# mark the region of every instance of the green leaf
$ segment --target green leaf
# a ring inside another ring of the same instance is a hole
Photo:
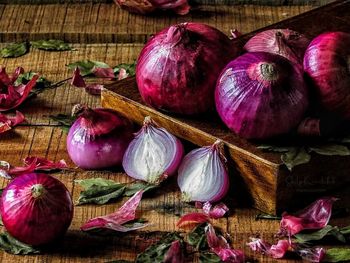
[[[77,66],[78,67],[82,76],[85,76],[91,74],[94,67],[106,68],[110,68],[111,67],[107,64],[103,62],[90,60],[80,60],[82,61],[77,61],[66,65],[70,70],[74,70]]]
[[[330,248],[332,249],[327,249],[325,259],[322,261],[329,262],[346,262],[350,261],[350,248]]]
[[[124,68],[129,75],[130,76],[134,76],[136,71],[136,61],[134,62],[129,64],[125,63],[118,64],[118,65],[113,68],[113,70],[116,76],[117,75],[118,75],[120,71],[121,68]]]
[[[259,149],[261,149],[265,151],[280,152],[286,152],[290,151],[292,147],[287,147],[272,145],[266,144],[264,144],[256,147]]]
[[[215,254],[210,252],[202,252],[204,253],[200,253],[199,258],[199,262],[202,263],[220,263],[222,262],[220,258]]]
[[[195,227],[188,235],[188,243],[192,246],[196,248],[198,250],[204,250],[208,248],[207,243],[205,232],[206,223],[205,223]]]
[[[37,249],[29,245],[23,243],[17,240],[11,236],[6,232],[2,233],[0,233],[0,248],[5,251],[11,254],[20,254],[24,255],[29,254],[34,254],[39,253],[41,252]]]
[[[130,228],[135,226],[136,225],[142,225],[148,222],[146,219],[142,218],[137,218],[139,219],[135,219],[128,222],[124,224],[123,225],[123,226],[128,227]]]
[[[92,179],[76,180],[74,181],[79,184],[82,188],[86,190],[91,187],[95,185],[102,186],[106,186],[117,185],[118,183],[114,182],[116,181],[100,178],[90,178]]]
[[[292,147],[289,151],[284,153],[281,155],[281,159],[286,166],[291,171],[295,166],[307,163],[310,161],[311,157],[309,153],[308,154],[304,147]]]
[[[61,40],[49,39],[51,40],[45,40],[31,41],[30,43],[33,48],[35,48],[50,51],[65,51],[72,50],[72,47],[67,43]]]
[[[6,58],[14,57],[19,57],[27,53],[28,51],[28,43],[26,42],[22,42],[20,43],[12,43],[8,45],[0,50],[1,56],[1,57]]]
[[[175,233],[170,233],[168,234],[155,244],[154,244],[149,247],[143,252],[137,255],[136,261],[134,262],[139,263],[158,263],[162,262],[166,253],[169,249],[173,241],[178,240],[182,241],[183,239],[182,238],[178,233],[174,232]]]
[[[347,227],[340,228],[339,232],[340,230],[340,234],[341,233],[344,235],[350,235],[350,226],[345,226]]]
[[[49,118],[57,122],[62,125],[66,126],[71,127],[73,123],[74,123],[77,118],[77,116],[72,116],[64,114],[58,114],[56,115],[49,115]]]
[[[323,228],[319,230],[315,231],[311,233],[304,233],[296,234],[295,237],[298,241],[299,243],[303,243],[311,241],[315,241],[320,240],[327,236],[333,236],[339,240],[340,241],[345,243],[346,241],[344,236],[337,227],[334,227],[330,225],[328,225]]]
[[[144,193],[152,190],[158,188],[158,187],[159,186],[150,184],[143,182],[137,182],[126,186],[126,189],[123,195],[128,197],[133,195],[140,190],[143,190],[144,192]]]
[[[269,214],[265,214],[259,213],[261,214],[257,214],[255,218],[255,220],[259,220],[263,219],[270,220],[281,220],[281,217],[279,216],[277,216]]]
[[[119,184],[113,181],[100,178],[94,178],[96,179],[76,180],[76,182],[82,186],[84,190],[81,192],[76,204],[79,205],[91,203],[98,204],[104,204],[113,199],[116,199],[122,196],[125,190],[125,184]]]
[[[312,146],[309,147],[309,150],[321,155],[325,155],[329,156],[336,155],[341,156],[345,156],[350,155],[350,151],[349,148],[343,145],[336,144],[332,144],[328,143],[330,144],[323,144]]]

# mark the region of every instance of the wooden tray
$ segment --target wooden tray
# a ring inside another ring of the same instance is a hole
[[[235,135],[225,127],[216,115],[208,116],[202,119],[194,119],[163,113],[144,105],[137,89],[135,78],[130,78],[118,82],[110,86],[102,92],[102,106],[114,109],[137,123],[141,124],[145,116],[150,116],[160,125],[179,137],[201,146],[212,144],[215,140],[222,139],[227,147],[227,153],[233,161],[232,165],[241,177],[236,176],[232,177],[233,191],[235,185],[239,185],[239,178],[243,179],[246,191],[251,199],[254,206],[262,211],[275,214],[286,209],[290,210],[291,206],[301,206],[318,196],[330,194],[335,194],[343,199],[343,203],[347,203],[342,195],[349,192],[350,178],[348,174],[350,170],[350,157],[329,157],[313,155],[310,163],[296,167],[290,173],[281,162],[280,154],[264,152],[256,148],[256,145]],[[306,34],[311,37],[328,30],[350,31],[350,1],[337,1],[337,2],[267,27],[243,36],[237,40],[238,45],[243,45],[247,39],[257,32],[269,28],[290,28]]]

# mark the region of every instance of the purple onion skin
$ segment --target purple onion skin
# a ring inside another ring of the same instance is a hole
[[[313,83],[322,105],[327,110],[337,114],[343,118],[349,120],[350,118],[350,34],[341,32],[329,32],[320,35],[313,39],[305,53],[304,60],[304,70]]]
[[[217,111],[223,121],[230,129],[243,138],[252,139],[263,139],[283,134],[288,132],[299,124],[308,106],[308,91],[303,78],[303,73],[300,66],[294,65],[281,56],[263,52],[252,52],[245,54],[230,62],[222,72],[217,83],[215,98]],[[260,72],[264,68],[265,76]]]
[[[254,36],[245,44],[244,49],[249,52],[266,52],[280,55],[286,58],[294,63],[302,65],[305,51],[309,45],[310,41],[306,36],[295,31],[287,29],[271,29],[258,33]]]
[[[41,245],[49,243],[63,236],[66,232],[73,218],[73,203],[69,192],[63,183],[50,175],[37,173],[30,173],[18,177],[11,181],[9,185],[4,189],[0,204],[0,209],[3,223],[9,234],[20,241],[30,245]],[[38,183],[44,187],[42,195],[36,198],[33,197],[31,188]]]
[[[106,134],[93,136],[89,137],[92,139],[83,140],[85,132],[81,125],[81,117],[78,118],[72,126],[69,131],[67,139],[67,150],[72,161],[78,166],[83,169],[102,169],[121,165],[123,158],[123,156],[130,142],[133,138],[133,131],[130,122],[124,118],[117,116],[121,120],[120,124],[111,131]],[[107,109],[95,109],[98,111]]]
[[[153,37],[144,47],[138,59],[136,70],[136,77],[138,86],[141,96],[145,103],[157,109],[187,115],[192,115],[202,113],[214,108],[214,96],[215,84],[220,72],[230,60],[236,56],[237,50],[233,45],[230,39],[220,31],[212,27],[198,23],[183,23],[166,28]]]

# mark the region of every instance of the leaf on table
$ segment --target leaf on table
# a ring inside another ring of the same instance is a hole
[[[224,261],[221,261],[220,257],[213,253],[209,252],[202,252],[201,254],[200,252],[199,258],[199,262],[202,263],[220,263]]]
[[[204,250],[208,248],[205,231],[205,227],[208,225],[205,223],[195,227],[188,235],[188,244],[189,244],[195,248],[200,251]]]
[[[62,125],[66,126],[71,127],[73,123],[74,123],[77,118],[77,116],[73,116],[64,114],[58,114],[56,115],[49,115],[49,118],[57,122]]]
[[[11,254],[21,255],[34,254],[40,253],[40,250],[17,240],[11,236],[6,232],[2,232],[4,233],[0,233],[0,248],[5,251]]]
[[[346,235],[350,235],[350,226],[345,226],[347,227],[340,228],[340,230],[339,230],[341,234]]]
[[[293,147],[281,146],[266,144],[261,145],[257,146],[257,148],[265,151],[277,152],[281,152],[281,153],[290,151]]]
[[[311,160],[311,155],[306,151],[304,147],[291,147],[289,151],[282,154],[281,157],[282,162],[286,165],[287,168],[291,171],[295,166],[307,163]]]
[[[262,220],[260,219],[265,220],[263,219],[270,220],[281,220],[281,217],[279,216],[268,214],[260,213],[255,216],[255,220]]]
[[[165,254],[166,254],[174,241],[178,240],[181,242],[183,239],[178,233],[174,232],[175,233],[170,233],[166,235],[160,240],[155,244],[154,244],[149,247],[143,252],[137,255],[136,261],[134,262],[139,263],[148,263],[163,262]]]
[[[322,144],[310,146],[309,149],[312,152],[314,152],[321,155],[334,156],[332,155],[345,156],[350,155],[350,151],[349,148],[343,145],[335,144],[327,143],[329,144]]]
[[[312,241],[317,241],[322,239],[327,236],[333,236],[339,240],[340,241],[345,243],[346,241],[344,236],[340,231],[338,227],[334,227],[330,225],[328,225],[323,228],[317,231],[310,233],[301,233],[297,234],[294,236],[297,240],[300,243],[304,243]]]
[[[324,261],[327,262],[345,262],[350,261],[350,248],[329,248],[331,249],[327,249],[326,254]]]
[[[65,51],[72,50],[72,47],[67,43],[61,40],[51,39],[47,40],[44,40],[30,41],[31,46],[38,49],[50,51]]]
[[[151,191],[159,187],[159,186],[143,182],[134,182],[136,183],[131,183],[133,184],[126,185],[126,190],[125,188],[124,196],[128,196],[127,197],[134,195],[137,191],[142,190],[143,190],[144,193],[147,192]]]
[[[134,62],[129,64],[127,63],[123,63],[119,64],[113,68],[114,73],[117,77],[118,75],[118,80],[121,76],[120,75],[122,69],[126,70],[125,71],[125,73],[122,72],[124,76],[121,78],[124,78],[126,73],[126,77],[130,76],[130,77],[135,75],[136,69],[136,61]]]
[[[1,57],[6,58],[8,58],[13,57],[13,58],[22,56],[28,52],[28,43],[26,42],[22,42],[20,43],[12,43],[8,45],[0,50]]]
[[[76,180],[74,181],[79,184],[82,188],[87,189],[93,186],[93,185],[106,186],[117,185],[118,183],[114,182],[116,181],[100,178],[90,178],[92,179]]]
[[[70,70],[74,70],[77,66],[79,68],[82,75],[83,76],[85,76],[93,73],[93,71],[94,67],[101,68],[109,68],[111,67],[107,64],[103,62],[90,60],[80,60],[82,61],[78,61],[70,63],[66,65]]]

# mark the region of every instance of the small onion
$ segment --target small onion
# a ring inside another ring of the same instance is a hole
[[[66,187],[60,181],[53,177],[45,174],[35,173],[30,173],[15,178],[4,190],[2,196],[0,203],[0,208],[2,220],[5,227],[9,234],[20,241],[32,245],[40,245],[49,243],[63,236],[67,230],[72,220],[73,214],[73,205],[70,194]]]
[[[229,179],[227,170],[225,164],[226,160],[221,151],[222,141],[216,141],[213,145],[193,150],[185,156],[178,170],[178,184],[183,196],[184,201],[197,201],[204,202],[208,201],[213,202],[218,201],[225,196],[229,188]]]
[[[70,129],[67,138],[67,149],[70,157],[76,165],[84,169],[101,169],[121,165],[123,156],[127,147],[133,136],[132,126],[131,122],[109,109],[96,109],[84,108],[82,112]]]
[[[330,112],[338,114],[345,119],[350,120],[350,38],[350,34],[341,32],[329,32],[320,35],[313,39],[305,53],[304,60],[304,70],[311,79],[315,87],[323,107]]]
[[[249,52],[267,52],[277,54],[282,56],[286,58],[295,63],[302,65],[304,53],[310,42],[310,40],[303,35],[295,31],[287,29],[271,29],[259,33],[254,36],[245,44],[244,49]]]
[[[145,103],[157,109],[177,113],[190,115],[202,113],[210,109],[214,108],[214,96],[215,84],[220,72],[230,60],[236,56],[237,50],[233,45],[230,39],[220,31],[212,27],[199,23],[181,23],[183,24],[174,25],[161,31],[150,40],[142,50],[137,62],[136,71],[136,77],[138,86],[141,96]]]
[[[216,107],[219,114],[224,123],[233,131],[240,136],[249,139],[262,139],[286,133],[299,124],[303,117],[308,105],[308,91],[305,83],[303,79],[303,72],[299,66],[291,63],[286,59],[281,56],[264,52],[252,52],[245,54],[230,62],[222,72],[217,84],[216,91]]]
[[[150,117],[146,117],[143,126],[128,147],[123,158],[123,167],[126,173],[133,178],[151,183],[157,183],[169,176],[173,175],[176,171],[182,159],[184,151],[183,146],[179,139],[178,139],[163,128],[159,128]]]

